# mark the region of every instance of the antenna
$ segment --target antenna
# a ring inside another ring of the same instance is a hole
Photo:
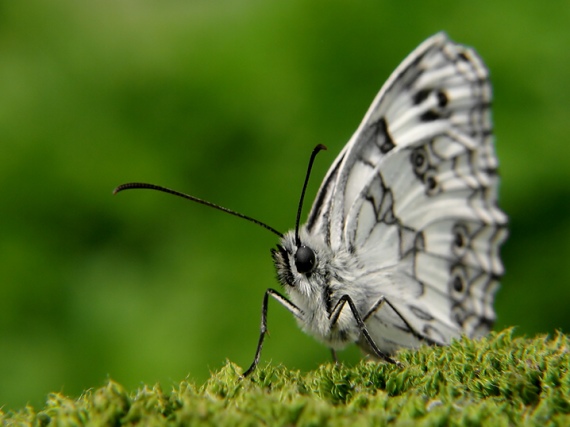
[[[318,144],[313,150],[311,154],[305,179],[302,190],[298,207],[295,228],[295,239],[297,247],[301,246],[301,243],[299,235],[299,227],[303,204],[305,194],[313,164],[316,156],[321,150],[325,150],[328,148],[322,144]]]
[[[283,234],[279,232],[270,226],[258,220],[232,210],[201,199],[194,196],[191,196],[168,188],[153,184],[132,182],[120,185],[113,190],[113,195],[125,190],[136,189],[148,189],[162,192],[170,194],[207,206],[246,220],[256,224],[268,230],[282,238]]]

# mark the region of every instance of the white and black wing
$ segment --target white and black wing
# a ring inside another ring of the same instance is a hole
[[[308,233],[322,235],[333,251],[348,250],[358,259],[359,266],[354,285],[367,287],[371,305],[378,296],[384,296],[397,311],[397,315],[388,307],[369,313],[366,320],[370,330],[381,331],[373,337],[380,347],[394,348],[414,344],[402,331],[420,335],[443,344],[460,335],[479,336],[487,332],[494,319],[493,300],[503,268],[498,254],[500,245],[506,237],[506,216],[497,206],[497,161],[494,150],[490,114],[491,90],[486,67],[473,50],[450,41],[444,33],[439,33],[422,43],[395,71],[378,94],[360,126],[331,167],[320,189],[305,226]]]

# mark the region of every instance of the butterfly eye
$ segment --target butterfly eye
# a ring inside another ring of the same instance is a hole
[[[310,272],[313,268],[315,263],[315,254],[311,249],[306,246],[300,246],[295,255],[295,265],[299,273],[306,273]]]

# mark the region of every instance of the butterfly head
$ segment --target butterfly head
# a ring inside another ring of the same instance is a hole
[[[296,242],[295,232],[292,230],[285,234],[279,243],[276,248],[272,249],[272,256],[276,269],[278,281],[287,289],[290,290],[295,289],[301,293],[310,292],[307,287],[311,288],[317,285],[322,277],[326,275],[327,265],[327,260],[330,256],[326,248],[313,236],[309,236],[302,228],[301,233],[301,242],[299,246]]]

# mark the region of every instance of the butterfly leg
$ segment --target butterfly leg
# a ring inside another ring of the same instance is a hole
[[[301,310],[286,298],[276,291],[272,289],[267,289],[265,292],[262,305],[262,310],[260,334],[254,359],[251,365],[244,373],[241,377],[247,377],[254,371],[259,362],[260,357],[265,335],[267,331],[267,313],[269,296],[273,297],[276,300],[289,311],[298,318],[302,318],[303,314]]]
[[[413,335],[420,340],[425,342],[430,345],[442,346],[442,344],[427,337],[414,329],[411,325],[389,300],[388,300],[383,296],[381,296],[364,317],[363,320],[364,323],[374,314],[382,308],[386,304],[393,310],[406,326]]]
[[[360,331],[375,354],[375,356],[388,362],[396,365],[401,366],[401,363],[392,358],[388,355],[380,350],[370,335],[363,320],[358,311],[353,301],[349,295],[345,294],[339,300],[333,309],[329,317],[331,322],[330,325],[331,330],[335,326],[345,305],[348,304]]]
[[[332,348],[330,349],[332,358],[335,365],[339,365],[339,363],[336,351]]]

